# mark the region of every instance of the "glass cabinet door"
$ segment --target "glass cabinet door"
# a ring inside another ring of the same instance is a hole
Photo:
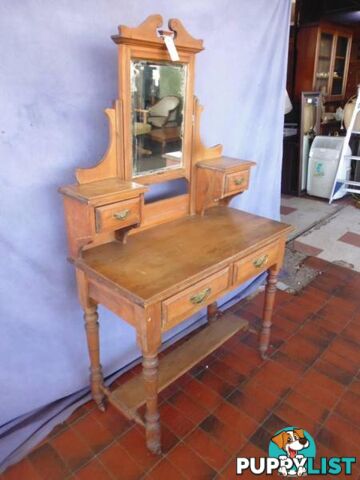
[[[331,65],[332,53],[334,38],[333,34],[322,32],[320,38],[319,52],[318,54],[316,75],[315,88],[316,91],[322,91],[326,94],[329,94],[329,81],[331,74]]]
[[[346,59],[347,55],[349,38],[344,36],[337,36],[336,48],[335,53],[334,66],[332,74],[332,80],[331,95],[342,95],[345,85],[345,75]]]

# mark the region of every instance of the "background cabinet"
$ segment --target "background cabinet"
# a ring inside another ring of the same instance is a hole
[[[344,99],[345,94],[349,62],[352,38],[352,31],[344,27],[325,23],[321,23],[317,25],[307,25],[300,28],[298,36],[297,49],[297,62],[296,71],[295,94],[299,100],[302,91],[322,91],[325,95],[327,101],[340,101]]]

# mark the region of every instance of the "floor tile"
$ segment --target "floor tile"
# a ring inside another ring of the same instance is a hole
[[[350,391],[345,393],[336,407],[335,411],[349,421],[354,423],[356,426],[360,425],[360,396]]]
[[[293,371],[297,374],[301,374],[305,372],[309,367],[307,364],[296,358],[294,358],[289,356],[285,353],[280,350],[278,350],[272,355],[271,359],[272,361],[281,365],[288,369],[288,370]]]
[[[249,436],[256,430],[257,422],[252,418],[247,415],[229,403],[224,401],[214,410],[213,415],[226,424],[230,426],[238,431],[245,437]]]
[[[198,426],[203,430],[209,435],[217,442],[227,451],[232,454],[238,451],[246,442],[246,440],[239,429],[224,423],[215,416],[214,415],[210,415]]]
[[[283,403],[273,412],[277,415],[284,420],[287,424],[287,426],[292,426],[300,428],[307,430],[310,434],[315,435],[319,429],[319,425],[313,420],[308,417],[305,412],[300,411],[296,409],[291,405],[287,403]]]
[[[20,462],[8,468],[4,474],[0,477],[4,480],[42,480],[43,477],[36,471],[34,467],[31,463],[27,457]]]
[[[147,470],[156,463],[158,462],[159,458],[157,455],[151,453],[147,448],[145,442],[145,434],[141,429],[137,427],[133,427],[120,438],[118,442],[135,461],[139,463],[144,470]]]
[[[360,365],[360,349],[358,345],[348,340],[344,339],[338,336],[332,343],[329,349],[333,352],[345,358],[351,358],[355,364]]]
[[[326,428],[322,428],[319,433],[316,437],[316,443],[319,442],[328,448],[336,453],[337,455],[341,456],[360,457],[360,448],[347,440],[341,437],[335,432],[331,431]]]
[[[171,462],[170,463],[166,458],[162,459],[146,477],[146,479],[153,480],[181,480],[186,479],[185,475],[178,470]]]
[[[261,450],[265,452],[269,449],[268,448],[271,438],[271,434],[263,427],[259,427],[256,431],[250,438],[250,442],[260,449]]]
[[[41,446],[32,452],[29,456],[30,461],[35,469],[40,475],[43,479],[59,480],[63,480],[70,474],[70,470],[53,447],[48,443],[46,443]]]
[[[353,375],[352,373],[341,368],[333,363],[328,362],[322,358],[315,363],[314,368],[318,371],[339,383],[345,386],[349,385],[353,379]]]
[[[139,465],[125,450],[118,442],[115,442],[99,455],[99,459],[106,469],[115,479],[124,480],[138,480],[144,472],[144,467]]]
[[[247,376],[243,374],[238,372],[220,360],[217,360],[209,366],[210,371],[211,371],[222,378],[228,383],[236,387],[240,386],[244,382],[247,380]]]
[[[72,428],[79,434],[85,443],[91,448],[94,453],[98,453],[102,450],[112,442],[114,438],[113,433],[97,421],[95,417],[91,414],[87,415],[87,416],[72,424]]]
[[[311,400],[300,394],[296,392],[291,392],[284,401],[284,405],[291,407],[300,412],[305,412],[307,417],[317,423],[322,424],[329,415],[329,410],[320,404]]]
[[[259,401],[252,398],[240,390],[235,390],[227,399],[227,401],[235,406],[252,418],[260,423],[270,414],[270,410]]]
[[[309,256],[314,256],[314,257],[320,254],[323,250],[319,248],[315,247],[312,246],[297,240],[296,239],[293,243],[293,249],[297,251]]]
[[[314,368],[304,374],[303,380],[322,388],[327,391],[331,391],[334,396],[340,397],[344,393],[345,389],[344,385],[330,378],[329,376],[325,375]]]
[[[296,360],[299,360],[308,365],[311,365],[319,356],[324,349],[320,347],[305,339],[299,335],[291,338],[281,349],[282,352],[286,354],[290,357]]]
[[[190,479],[203,480],[209,480],[214,479],[217,474],[215,470],[210,466],[198,455],[190,448],[184,443],[180,443],[170,452],[168,456],[168,460],[183,473],[186,477]]]
[[[75,478],[79,480],[112,480],[113,478],[105,468],[101,462],[95,457],[91,462],[86,465],[76,472]]]
[[[167,402],[164,402],[159,409],[161,418],[161,422],[167,426],[171,430],[179,437],[181,438],[191,431],[195,427],[195,423],[188,418],[184,417],[183,413]]]
[[[290,206],[281,205],[280,208],[280,214],[283,215],[287,215],[291,213],[296,211],[297,209],[298,208],[288,207]]]
[[[194,378],[187,384],[185,390],[187,395],[191,397],[194,401],[207,409],[211,411],[222,401],[222,397],[212,389],[206,386],[206,385]]]
[[[360,249],[360,235],[356,233],[350,231],[348,232],[347,232],[337,240],[348,244],[355,247],[359,247]]]
[[[134,423],[130,421],[113,406],[111,404],[107,404],[105,413],[100,411],[101,410],[95,409],[92,413],[92,417],[96,419],[100,424],[104,426],[107,431],[111,432],[113,437],[117,437],[121,435],[129,429]]]
[[[212,372],[209,368],[205,368],[196,377],[196,379],[205,385],[209,388],[215,391],[221,398],[225,398],[234,390],[234,386],[230,384],[220,377]]]
[[[350,324],[346,326],[342,332],[341,333],[341,337],[345,339],[346,340],[356,343],[360,346],[360,331],[357,325],[350,322]]]
[[[182,414],[196,424],[202,421],[208,414],[208,410],[201,406],[197,403],[192,400],[185,392],[179,391],[167,400],[170,403],[180,411],[182,412]]]
[[[338,401],[338,397],[331,392],[326,390],[311,382],[306,380],[302,380],[295,386],[294,391],[297,393],[304,396],[313,402],[316,402],[328,410],[332,410],[335,405]]]
[[[224,466],[228,458],[228,453],[212,438],[201,429],[199,427],[193,432],[185,439],[185,443],[191,448],[209,465],[214,469],[218,471]]]
[[[89,461],[94,452],[84,440],[70,427],[51,441],[51,444],[63,460],[69,467],[72,471],[76,470]]]

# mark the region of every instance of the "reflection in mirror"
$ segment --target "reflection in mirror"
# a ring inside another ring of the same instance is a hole
[[[182,144],[184,125],[184,111],[186,80],[186,66],[178,63],[156,62],[141,60],[132,60],[131,65],[132,130],[133,176],[140,176],[163,170],[178,168],[183,165],[182,150]]]

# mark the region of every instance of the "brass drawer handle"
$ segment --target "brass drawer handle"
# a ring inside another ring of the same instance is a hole
[[[257,259],[253,261],[253,264],[255,268],[260,268],[268,262],[268,258],[269,258],[267,254],[261,256]]]
[[[130,210],[128,209],[122,211],[114,213],[113,216],[115,218],[118,220],[123,220],[127,218],[130,213]]]
[[[241,178],[236,178],[234,179],[234,183],[237,185],[241,185],[243,184],[245,180],[244,177],[239,177]]]
[[[197,304],[201,304],[211,293],[212,289],[209,287],[207,288],[195,295],[191,297],[190,298],[190,302],[196,305]]]

